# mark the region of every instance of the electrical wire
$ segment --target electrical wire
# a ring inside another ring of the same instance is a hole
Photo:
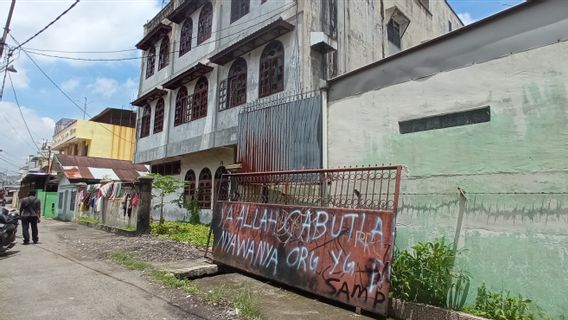
[[[6,163],[7,163],[7,164],[19,169],[20,167],[17,165],[1,157],[0,156],[0,160]]]
[[[18,49],[26,44],[42,33],[66,14],[77,5],[80,1],[81,0],[76,0],[72,5],[53,20],[35,34],[14,48],[14,50]]]
[[[28,145],[31,149],[35,149],[35,147],[26,140],[28,139],[26,139],[20,135],[20,131],[14,127],[14,126],[8,117],[7,117],[2,113],[0,113],[0,116],[2,116],[7,124],[11,127],[14,132],[18,137],[23,138],[22,140],[25,140]],[[3,153],[9,154],[4,149]]]
[[[113,62],[137,60],[148,58],[148,55],[144,55],[136,57],[107,58],[84,58],[63,56],[37,52],[42,50],[36,50],[24,48],[20,49],[27,53],[35,55],[67,60],[91,62]],[[191,48],[192,49],[218,42],[221,40],[232,37],[266,22],[272,19],[272,17],[256,23],[236,32],[208,41],[203,42]],[[293,6],[289,4],[264,14],[258,17],[269,14],[280,14],[292,7]],[[213,33],[219,32],[239,26],[235,24],[229,28],[220,29]],[[181,50],[174,50],[169,53],[172,54],[179,53]],[[254,20],[248,21],[240,24],[244,24],[256,21]],[[43,50],[45,52],[59,52],[57,51],[53,51]],[[70,53],[79,53],[77,52],[67,52]],[[101,54],[106,52],[97,52]],[[135,51],[139,49],[131,49]],[[121,52],[124,50],[117,50]]]
[[[18,107],[19,112],[22,119],[24,123],[26,129],[32,142],[37,149],[37,151],[40,151],[40,149],[37,144],[36,144],[32,134],[26,121],[20,106],[14,86],[10,74],[8,74],[8,78],[13,92],[16,104]]]
[[[140,50],[136,48],[123,49],[104,51],[72,51],[49,49],[26,48],[21,46],[23,50],[36,53],[39,52],[47,52],[73,54],[100,54],[117,53],[135,51]],[[290,4],[284,5],[273,10],[262,14],[256,17],[256,19],[254,20],[245,21],[240,23],[234,23],[227,27],[216,30],[211,33],[216,34],[224,31],[229,29],[233,29],[236,27],[253,22],[259,18],[271,14],[279,14],[289,9],[295,5],[295,2]],[[178,51],[180,50],[172,52],[173,53],[180,52]],[[205,43],[203,43],[195,47],[199,46]],[[53,57],[58,57],[57,55]]]
[[[89,118],[93,118],[90,114],[86,113],[84,109],[65,92],[39,65],[25,50],[22,50],[25,54],[36,67],[56,88],[59,91],[76,107],[82,112],[86,114]],[[99,123],[96,123],[100,126],[107,131],[128,143],[134,142],[116,134],[116,133]],[[17,43],[19,42],[11,35],[9,36]]]

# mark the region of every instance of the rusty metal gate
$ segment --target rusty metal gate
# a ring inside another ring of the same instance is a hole
[[[394,236],[394,226],[400,186],[401,166],[330,169],[324,169],[234,174],[225,175],[218,186],[218,193],[211,226],[214,235],[213,246],[213,258],[218,262],[329,298],[374,312],[386,315],[388,308],[388,296]]]

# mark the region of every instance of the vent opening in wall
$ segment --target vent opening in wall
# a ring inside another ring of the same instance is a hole
[[[491,117],[490,112],[490,105],[482,108],[458,112],[440,115],[432,116],[409,120],[399,122],[399,130],[401,134],[404,134],[423,131],[440,129],[489,122]]]

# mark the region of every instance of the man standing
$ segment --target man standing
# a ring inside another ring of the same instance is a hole
[[[24,237],[23,244],[25,245],[29,244],[29,227],[31,223],[32,235],[32,239],[34,244],[38,243],[38,231],[37,224],[41,222],[41,204],[40,200],[35,197],[36,192],[32,190],[29,192],[28,197],[25,197],[21,202],[20,208],[20,212],[22,223],[23,239]]]

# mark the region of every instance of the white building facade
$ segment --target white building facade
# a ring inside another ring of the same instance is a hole
[[[174,176],[189,182],[182,195],[186,200],[195,199],[201,208],[206,222],[212,203],[215,178],[225,172],[226,166],[244,162],[237,156],[239,138],[239,114],[254,105],[274,105],[289,97],[309,93],[319,94],[326,86],[326,80],[415,45],[461,26],[461,21],[445,1],[411,0],[358,1],[352,2],[337,0],[234,0],[228,1],[208,0],[171,0],[145,27],[145,36],[136,46],[144,52],[138,97],[132,104],[139,106],[135,163],[151,164],[151,172]],[[322,149],[318,149],[319,158],[293,167],[323,166]],[[167,209],[169,219],[179,219],[184,211],[173,207]],[[310,118],[321,124],[323,111]],[[322,111],[325,98],[317,100]],[[315,140],[321,139],[321,132],[315,132]],[[261,135],[269,145],[272,140]],[[314,149],[314,145],[301,147]]]

